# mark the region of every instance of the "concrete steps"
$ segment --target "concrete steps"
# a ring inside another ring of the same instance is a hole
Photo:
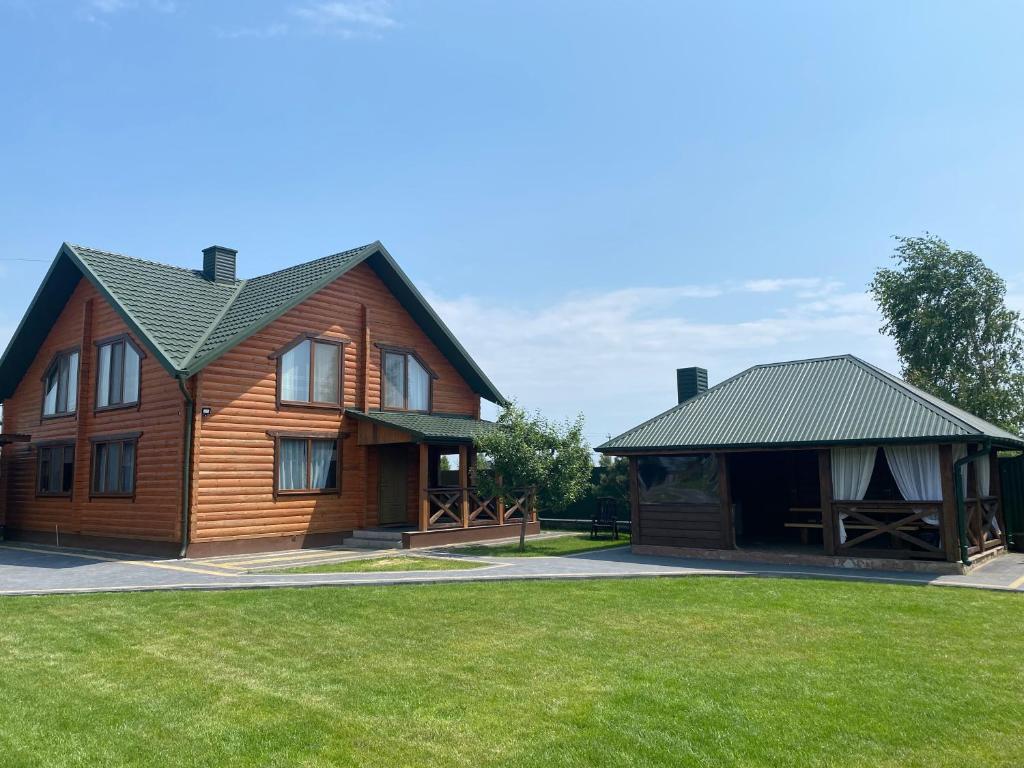
[[[343,547],[355,549],[403,549],[402,531],[387,529],[360,529],[353,532],[352,536],[345,538],[342,543]]]

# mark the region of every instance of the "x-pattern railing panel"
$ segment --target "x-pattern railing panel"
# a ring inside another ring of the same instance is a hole
[[[904,541],[926,552],[941,554],[944,550],[914,535],[906,528],[914,523],[923,524],[923,517],[934,515],[941,516],[941,504],[928,504],[916,505],[909,510],[908,514],[898,518],[894,515],[887,515],[888,520],[870,516],[870,511],[877,515],[881,511],[850,504],[832,503],[835,514],[845,514],[848,519],[852,519],[872,527],[841,545],[840,549],[847,550],[886,533]],[[894,508],[893,511],[901,512],[904,510]]]

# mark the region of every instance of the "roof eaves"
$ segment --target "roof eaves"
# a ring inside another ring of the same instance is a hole
[[[169,355],[151,335],[146,332],[142,326],[126,307],[117,299],[115,295],[98,275],[89,267],[87,261],[82,258],[73,245],[64,242],[61,247],[61,252],[65,253],[112,306],[135,334],[149,347],[163,367],[174,377],[180,376],[182,372],[175,364]]]
[[[188,361],[187,375],[194,375],[219,357],[280,317],[288,311],[304,301],[321,289],[367,259],[381,247],[378,240],[363,247],[345,263],[313,283],[305,290],[300,293],[291,301],[284,304],[270,313],[261,317],[197,359]]]
[[[371,423],[378,423],[397,430],[407,433],[413,437],[419,442],[428,439],[427,435],[421,431],[416,429],[404,426],[398,426],[383,418],[377,418],[373,412],[366,412],[356,409],[345,409],[346,414]]]

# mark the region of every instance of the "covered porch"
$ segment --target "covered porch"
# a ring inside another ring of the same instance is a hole
[[[517,535],[525,517],[530,535],[539,532],[534,492],[530,489],[516,489],[508,501],[499,496],[483,494],[477,483],[478,471],[474,439],[483,432],[494,428],[494,423],[466,416],[378,411],[350,411],[358,421],[357,443],[371,452],[371,466],[376,465],[378,492],[377,525],[402,527],[403,546],[408,548],[504,538]]]

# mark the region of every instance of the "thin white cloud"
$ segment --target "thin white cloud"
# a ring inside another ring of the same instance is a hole
[[[387,29],[397,26],[389,0],[347,0],[339,1],[309,3],[292,9],[292,14],[305,23],[314,31],[348,37],[364,34],[378,34]]]
[[[82,8],[82,17],[88,21],[100,24],[105,24],[107,18],[124,11],[135,10],[147,10],[165,14],[174,13],[177,9],[177,4],[172,0],[87,0]]]
[[[708,368],[713,382],[758,363],[851,352],[896,373],[899,367],[890,341],[878,333],[880,319],[869,297],[862,291],[839,290],[833,281],[808,278],[766,294],[761,311],[750,312],[736,299],[743,286],[727,291],[718,286],[696,286],[620,289],[608,292],[570,295],[547,305],[510,307],[474,297],[432,297],[431,302],[504,394],[556,418],[570,417],[580,410],[587,416],[588,435],[594,444],[664,410],[675,402],[675,368],[696,364]],[[811,284],[831,286],[829,293],[810,300],[800,296]]]
[[[255,39],[266,39],[278,37],[288,34],[290,28],[288,24],[279,22],[260,27],[245,27],[232,30],[222,31],[217,33],[219,37],[226,39],[242,39],[246,38]]]

